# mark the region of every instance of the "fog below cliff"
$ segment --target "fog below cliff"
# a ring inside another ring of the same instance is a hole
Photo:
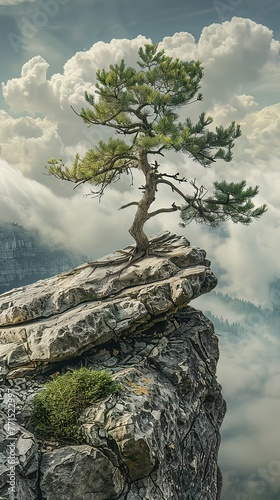
[[[227,412],[221,430],[222,439],[219,455],[219,463],[223,476],[222,500],[275,500],[280,498],[280,438],[279,431],[280,397],[279,389],[280,385],[279,359],[280,345],[280,337],[279,332],[280,316],[272,310],[258,307],[251,303],[232,298],[212,291],[211,295],[205,295],[194,301],[194,306],[204,311],[213,322],[220,341],[220,357],[217,376],[223,388],[223,395],[227,403]]]

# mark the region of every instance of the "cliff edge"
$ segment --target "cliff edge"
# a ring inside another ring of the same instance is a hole
[[[220,440],[219,429],[225,413],[225,406],[216,377],[216,367],[219,355],[218,342],[211,323],[200,312],[187,305],[190,301],[216,287],[216,281],[203,250],[191,246],[185,238],[166,232],[150,239],[150,256],[127,265],[127,255],[131,247],[65,273],[4,294],[0,296],[0,345],[1,405],[0,498],[67,500],[73,498],[89,500],[216,500],[220,499],[221,479],[217,459]],[[51,377],[82,366],[109,370],[120,386],[117,392],[90,406],[81,414],[80,423],[83,430],[84,443],[41,443],[27,428],[34,396]],[[11,466],[11,449],[14,462]]]

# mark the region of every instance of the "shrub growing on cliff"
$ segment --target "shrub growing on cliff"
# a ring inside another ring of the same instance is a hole
[[[42,391],[39,392],[34,399],[33,406],[32,419],[35,430],[43,435],[53,436],[59,438],[72,438],[78,441],[81,437],[78,421],[82,411],[91,404],[103,398],[117,390],[117,385],[107,371],[96,371],[85,368],[81,368],[72,372],[68,372],[47,383]]]
[[[133,201],[121,207],[136,206],[136,213],[129,232],[136,242],[136,252],[147,254],[149,243],[143,228],[146,221],[160,213],[179,211],[182,218],[182,225],[194,221],[214,226],[230,219],[236,223],[249,224],[252,220],[261,216],[266,210],[265,205],[255,208],[252,200],[258,192],[258,187],[247,187],[245,181],[235,183],[226,181],[214,182],[213,194],[208,195],[208,189],[197,184],[196,180],[187,180],[183,174],[163,171],[155,158],[163,157],[165,152],[171,150],[184,153],[204,167],[209,167],[217,160],[231,161],[234,142],[241,134],[240,127],[233,121],[227,128],[221,127],[211,128],[212,118],[201,113],[197,123],[193,124],[190,118],[180,121],[178,111],[181,107],[202,99],[202,95],[198,93],[203,70],[199,61],[183,61],[169,57],[155,45],[146,45],[139,49],[139,70],[126,66],[123,59],[120,64],[110,65],[108,72],[103,69],[97,71],[96,97],[86,92],[85,98],[90,107],[82,109],[79,115],[87,125],[99,125],[111,128],[119,135],[106,141],[101,141],[81,158],[77,154],[71,168],[60,159],[52,158],[49,162],[49,173],[61,179],[81,184],[87,182],[98,187],[96,191],[91,191],[94,196],[102,196],[106,187],[120,178],[122,174],[132,174],[134,169],[140,170],[143,174],[142,198],[138,201]],[[161,185],[168,186],[182,201],[182,206],[173,202],[172,206],[150,211],[150,207],[154,201]],[[178,186],[186,183],[190,186],[189,192]]]

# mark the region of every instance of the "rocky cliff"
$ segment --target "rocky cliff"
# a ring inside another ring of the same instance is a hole
[[[1,333],[0,360],[2,383],[0,462],[1,466],[0,495],[2,499],[16,498],[20,500],[32,499],[139,500],[219,500],[222,480],[216,463],[220,439],[219,430],[226,408],[216,376],[216,367],[218,359],[218,341],[211,324],[200,312],[187,305],[190,301],[214,288],[216,283],[203,250],[193,247],[182,237],[164,233],[151,240],[150,257],[127,264],[126,249],[60,275],[7,293],[0,296],[0,329]],[[84,437],[84,444],[54,442],[42,443],[27,429],[33,398],[44,382],[57,374],[72,370],[81,365],[91,368],[109,370],[119,385],[118,391],[86,409],[81,415],[80,421]]]
[[[81,257],[74,252],[61,248],[44,244],[40,240],[39,234],[35,231],[29,230],[15,223],[0,221],[0,294],[13,288],[28,284],[47,277],[53,276],[65,270],[70,269],[82,262]]]

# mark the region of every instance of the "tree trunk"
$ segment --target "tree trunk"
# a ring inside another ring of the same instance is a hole
[[[137,210],[131,227],[129,230],[130,235],[132,236],[136,243],[136,253],[148,253],[149,245],[149,241],[147,236],[144,231],[144,225],[149,218],[148,211],[150,206],[155,199],[156,189],[156,181],[154,169],[150,165],[147,159],[147,155],[146,151],[142,150],[139,153],[139,168],[143,173],[145,177],[145,181],[144,192],[142,197],[138,204]]]

